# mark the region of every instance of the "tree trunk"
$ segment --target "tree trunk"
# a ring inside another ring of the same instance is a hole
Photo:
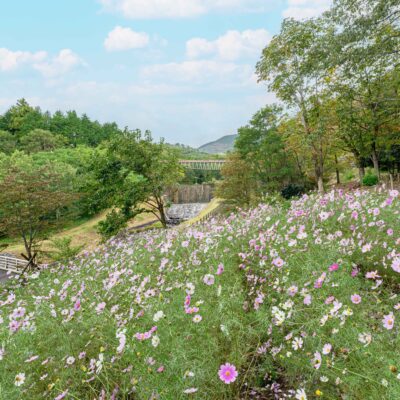
[[[318,150],[318,154],[315,154],[313,158],[314,158],[315,179],[316,179],[319,194],[320,193],[324,193],[325,191],[323,181],[324,166],[323,162],[322,151],[321,154]]]
[[[318,176],[317,180],[318,186],[318,192],[320,193],[324,193],[325,191],[324,189],[323,178],[322,176]]]
[[[364,162],[362,158],[358,153],[356,154],[353,153],[355,157],[359,173],[359,182],[361,186],[363,183],[363,179],[365,175],[365,171]]]
[[[167,219],[165,211],[164,203],[162,198],[157,196],[154,197],[156,197],[157,207],[159,214],[159,220],[164,228],[168,227],[167,226]]]
[[[341,182],[340,181],[340,174],[338,166],[338,161],[336,153],[335,156],[335,165],[336,175],[336,179],[338,186]]]
[[[362,186],[364,175],[365,177],[365,169],[363,165],[359,165],[358,167],[359,173],[359,177],[360,183]]]
[[[324,193],[323,174],[323,169],[320,163],[318,158],[314,160],[315,177],[317,184],[319,194],[320,193]]]
[[[32,258],[32,242],[30,239],[28,243],[28,241],[25,235],[23,235],[23,238],[25,250],[27,254],[26,255],[29,260]]]
[[[380,178],[379,162],[377,153],[375,143],[374,143],[372,147],[372,151],[371,156],[374,168],[375,173],[378,178]]]

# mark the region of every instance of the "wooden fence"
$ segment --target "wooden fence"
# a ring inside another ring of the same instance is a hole
[[[24,267],[26,267],[27,263],[25,260],[17,259],[17,258],[5,255],[0,255],[0,270],[15,272],[17,273],[22,271]]]

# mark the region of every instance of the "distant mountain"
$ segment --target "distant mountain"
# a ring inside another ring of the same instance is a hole
[[[216,154],[225,153],[234,149],[234,142],[237,136],[238,135],[226,135],[215,141],[205,144],[198,148],[199,151],[211,154]]]

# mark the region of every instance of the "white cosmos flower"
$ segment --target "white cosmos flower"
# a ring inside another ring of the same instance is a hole
[[[20,386],[24,384],[25,382],[25,373],[20,373],[16,375],[15,380],[14,382],[15,386]]]

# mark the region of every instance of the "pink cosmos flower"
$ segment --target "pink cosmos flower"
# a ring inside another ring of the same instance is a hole
[[[332,264],[329,268],[330,273],[331,272],[336,271],[339,269],[339,265],[336,263]]]
[[[217,271],[217,275],[221,275],[224,271],[224,266],[223,264],[219,264],[218,267]]]
[[[289,287],[288,291],[288,295],[292,297],[295,296],[298,291],[298,287],[296,286],[292,286],[290,287]]]
[[[391,267],[394,271],[400,273],[400,257],[395,257],[392,262]]]
[[[74,309],[75,311],[79,311],[81,307],[81,303],[79,299],[75,302],[74,307]]]
[[[383,320],[382,320],[384,328],[388,329],[389,330],[393,329],[395,317],[394,317],[393,313],[391,313],[389,314],[384,316]]]
[[[325,300],[325,304],[328,304],[326,305],[333,303],[333,302],[335,299],[335,297],[334,296],[330,296]]]
[[[238,373],[235,366],[229,363],[220,366],[220,368],[218,372],[219,377],[225,384],[229,384],[235,381],[238,375]]]
[[[324,345],[323,348],[322,352],[324,355],[328,355],[331,351],[332,349],[332,345],[329,343],[328,343]]]
[[[68,388],[67,390],[63,392],[59,395],[57,397],[56,396],[54,400],[60,400],[64,399],[67,396],[68,392]]]
[[[392,236],[394,232],[393,229],[389,228],[387,231],[387,235],[390,236]]]
[[[206,285],[213,285],[215,280],[213,275],[209,274],[208,274],[204,276],[203,281]]]
[[[324,281],[326,277],[326,273],[324,273],[326,272],[322,273],[320,277],[316,280],[314,284],[314,288],[319,289],[317,288],[321,288]]]
[[[381,277],[379,276],[378,271],[370,271],[368,272],[367,272],[365,276],[366,276],[367,279],[374,279],[374,280]]]
[[[185,299],[185,304],[184,302],[185,307],[186,307],[190,306],[191,300],[191,296],[189,295],[187,295]]]
[[[98,314],[102,313],[106,306],[106,304],[107,303],[104,302],[100,303],[96,306],[96,310],[97,314]]]
[[[21,325],[20,322],[16,321],[17,320],[12,320],[9,324],[9,328],[13,333],[17,332]]]
[[[305,296],[304,299],[303,303],[306,305],[310,305],[312,300],[311,294],[310,296],[309,294]]]
[[[353,294],[352,296],[351,294],[351,300],[353,304],[357,304],[361,303],[361,296],[357,294]]]
[[[272,263],[277,267],[280,268],[284,265],[284,261],[279,257],[277,258],[275,258]]]
[[[312,361],[312,364],[314,368],[318,370],[321,366],[322,358],[320,352],[318,352],[318,351],[314,353],[314,357]]]

